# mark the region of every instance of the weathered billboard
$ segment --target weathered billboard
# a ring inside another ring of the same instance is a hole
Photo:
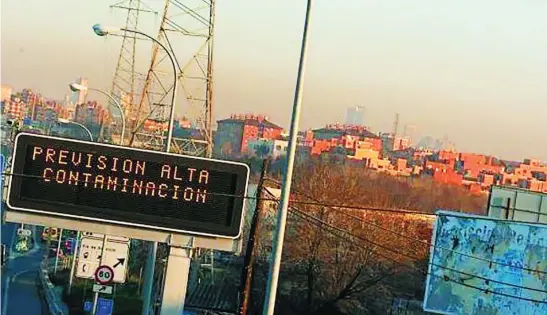
[[[500,186],[492,186],[488,202],[488,216],[496,218],[517,221],[547,224],[547,194],[512,187]]]
[[[424,302],[424,311],[442,314],[520,314],[534,315],[547,314],[547,225],[525,223],[443,211],[439,211],[433,235]]]

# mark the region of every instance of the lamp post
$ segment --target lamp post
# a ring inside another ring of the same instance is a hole
[[[126,124],[124,111],[122,107],[118,101],[110,94],[102,90],[88,87],[86,86],[74,83],[69,84],[69,86],[73,92],[82,91],[86,91],[86,90],[99,92],[100,93],[108,97],[116,106],[119,110],[121,116],[122,124],[122,129],[121,134],[120,145],[123,145],[124,138],[125,134]]]
[[[95,24],[93,27],[93,31],[99,36],[105,36],[112,33],[123,32],[123,31],[141,35],[151,40],[160,46],[165,51],[171,62],[173,70],[174,81],[173,82],[173,88],[171,102],[171,109],[168,127],[167,144],[166,142],[165,152],[170,152],[173,132],[174,119],[176,99],[177,85],[178,80],[176,63],[173,57],[167,48],[155,38],[139,31],[116,27],[103,26],[99,24]],[[157,242],[152,242],[149,248],[148,256],[145,271],[143,294],[143,302],[142,315],[148,315],[151,303],[151,299],[153,283],[153,279],[156,259],[157,247]]]
[[[58,122],[60,123],[71,124],[77,125],[86,131],[90,139],[90,141],[94,141],[93,138],[91,131],[84,125],[80,123],[72,121],[66,119],[58,118]]]
[[[116,27],[106,26],[99,24],[95,24],[93,27],[94,32],[99,36],[105,36],[109,34],[116,33],[124,31],[141,35],[153,41],[161,47],[165,51],[169,58],[172,64],[174,79],[173,85],[173,89],[171,101],[171,108],[169,121],[168,128],[167,143],[165,148],[166,152],[170,152],[173,133],[174,118],[175,112],[176,97],[177,85],[178,80],[175,60],[167,48],[155,38],[151,36],[139,31]]]
[[[299,65],[296,85],[290,130],[288,155],[287,162],[284,168],[283,177],[282,190],[280,198],[280,204],[277,219],[276,229],[273,240],[272,257],[268,276],[267,287],[263,311],[263,315],[274,315],[276,297],[285,231],[292,178],[296,149],[299,122],[302,99],[302,93],[306,60],[307,42],[312,0],[308,0],[307,5],[301,49]]]

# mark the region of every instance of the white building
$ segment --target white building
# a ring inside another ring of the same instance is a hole
[[[276,159],[282,156],[287,154],[288,146],[288,141],[284,140],[256,139],[258,140],[250,140],[248,146],[248,151],[250,155],[255,156],[259,156],[263,157],[270,156],[274,159]]]

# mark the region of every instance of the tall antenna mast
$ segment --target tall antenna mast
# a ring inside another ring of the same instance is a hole
[[[215,11],[215,0],[166,0],[157,40],[170,50],[169,52],[175,59],[180,91],[176,94],[181,95],[182,100],[177,100],[178,107],[175,111],[189,120],[195,129],[199,130],[200,139],[188,136],[179,137],[175,134],[172,145],[178,153],[210,156],[212,151],[213,95],[213,47]],[[130,145],[155,149],[162,149],[167,133],[164,127],[156,131],[143,129],[145,121],[151,121],[167,127],[171,109],[170,96],[173,91],[172,67],[165,51],[155,43],[152,52],[152,60],[147,74],[142,93],[137,109],[138,116],[132,125]]]
[[[392,130],[392,137],[396,137],[398,133],[399,121],[399,113],[396,113],[395,116],[395,118]]]

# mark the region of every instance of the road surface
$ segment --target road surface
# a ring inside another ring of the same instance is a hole
[[[7,223],[2,226],[2,243],[6,244],[7,250],[9,257],[2,271],[1,306],[1,315],[27,315],[42,314],[42,299],[39,294],[38,274],[39,266],[45,252],[39,246],[39,241],[35,243],[35,247],[27,253],[22,255],[17,255],[14,249],[18,224]]]

